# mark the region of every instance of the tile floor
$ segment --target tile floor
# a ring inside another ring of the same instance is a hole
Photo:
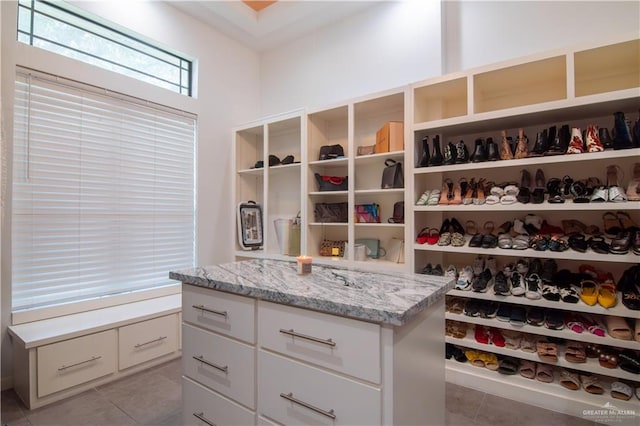
[[[71,398],[34,410],[27,410],[23,403],[19,401],[13,390],[3,391],[1,395],[1,426],[52,426],[101,425],[110,426],[131,425],[178,426],[182,424],[181,391],[181,361],[177,359],[145,371],[93,389]],[[557,425],[580,426],[594,426],[594,423],[580,418],[565,415],[500,398],[477,391],[454,385],[448,384],[446,390],[447,413],[446,424],[450,426],[512,426],[516,425],[547,426]]]

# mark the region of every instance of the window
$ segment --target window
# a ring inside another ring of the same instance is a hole
[[[192,62],[188,60],[79,15],[66,8],[62,2],[50,2],[31,0],[20,0],[18,10],[18,40],[25,43],[122,74],[183,94],[191,96]]]
[[[12,307],[14,311],[95,298],[175,284],[167,275],[170,270],[193,267],[195,263],[195,117],[163,107],[44,74],[20,69],[16,77],[15,96],[12,198]]]

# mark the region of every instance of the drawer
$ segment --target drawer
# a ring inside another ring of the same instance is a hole
[[[43,346],[37,348],[37,392],[39,398],[116,372],[116,363],[117,333],[115,329],[80,337],[52,344]]]
[[[183,324],[183,371],[186,376],[246,406],[255,409],[255,347],[188,325]]]
[[[118,329],[119,351],[119,369],[124,369],[176,351],[178,348],[178,314],[173,314],[121,327]]]
[[[259,346],[302,360],[375,383],[381,383],[381,356],[380,327],[375,324],[267,302],[260,301],[258,310],[259,320]]]
[[[258,402],[259,414],[285,425],[300,424],[329,425],[364,425],[369,426],[381,424],[381,393],[380,389],[313,367],[263,351],[258,352]]]
[[[196,425],[200,426],[221,425],[231,425],[246,426],[255,424],[255,414],[241,406],[192,381],[187,378],[183,378],[183,425]]]
[[[235,295],[214,290],[190,285],[183,285],[183,320],[201,327],[251,343],[255,343],[255,332],[254,328],[255,306],[254,299]]]

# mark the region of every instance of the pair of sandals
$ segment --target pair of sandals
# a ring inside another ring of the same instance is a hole
[[[586,352],[586,344],[582,342],[571,341],[567,345],[565,352],[565,361],[572,363],[586,363],[587,359]]]
[[[563,370],[560,379],[560,384],[564,387],[570,390],[578,390],[582,387],[587,392],[593,394],[604,394],[605,390],[598,377],[594,375],[582,374],[568,370]]]
[[[562,252],[567,250],[570,248],[569,243],[558,235],[546,236],[548,235],[537,234],[530,238],[529,243],[530,247],[537,251],[544,251],[549,250],[555,252]]]
[[[493,221],[488,221],[483,225],[484,231],[483,233],[476,231],[469,242],[469,247],[480,248],[494,248],[498,246],[498,239],[494,233],[493,235],[494,225]],[[467,230],[472,232],[476,230],[474,226],[469,226],[469,221],[468,223]]]
[[[447,336],[449,336],[460,339],[465,338],[467,333],[467,323],[457,321],[447,320],[446,325],[445,331]]]
[[[580,297],[583,302],[589,306],[593,306],[597,303],[603,307],[609,309],[617,304],[617,290],[615,284],[610,280],[598,284],[592,279],[583,279],[580,284],[581,288]]]
[[[501,204],[506,205],[514,204],[518,201],[517,197],[520,191],[518,187],[513,183],[506,183],[508,184],[497,185],[490,187],[489,194],[486,198],[485,203],[489,205]]]
[[[535,379],[541,382],[546,383],[552,383],[554,380],[553,367],[547,364],[537,363],[533,361],[526,360],[522,360],[520,367],[520,375],[526,378],[531,379]]]
[[[441,193],[441,189],[434,189],[432,190],[428,190],[424,191],[415,204],[417,206],[422,206],[426,205],[431,206],[439,204]]]
[[[468,349],[464,352],[466,357],[472,365],[479,367],[484,367],[490,370],[494,371],[498,370],[499,366],[499,362],[497,357],[495,354],[476,350]]]

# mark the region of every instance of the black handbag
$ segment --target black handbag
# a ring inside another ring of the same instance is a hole
[[[403,224],[404,222],[404,201],[400,201],[395,203],[394,202],[393,212],[393,216],[387,220],[390,223],[396,223]]]
[[[396,161],[392,159],[386,159],[385,162],[385,168],[383,171],[381,189],[397,188],[404,188],[404,181],[402,163]]]
[[[342,146],[338,144],[333,145],[329,145],[321,146],[319,156],[319,160],[325,160],[334,159],[340,157],[344,157],[344,151]]]
[[[348,202],[340,202],[338,203],[316,203],[314,209],[314,221],[320,223],[344,223],[348,222]]]
[[[321,175],[315,172],[315,177],[317,181],[319,191],[346,191],[348,188],[348,177],[332,176]]]

